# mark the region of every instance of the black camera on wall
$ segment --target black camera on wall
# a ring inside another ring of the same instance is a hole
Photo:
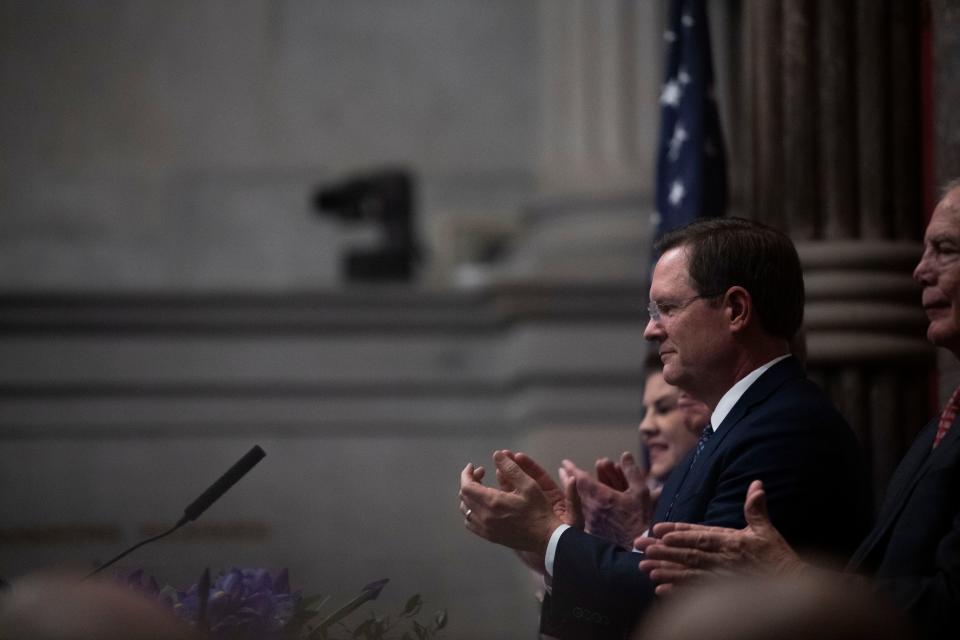
[[[382,229],[382,244],[374,249],[354,249],[348,252],[344,260],[346,278],[352,281],[406,281],[412,278],[420,253],[414,230],[414,181],[410,172],[400,169],[383,169],[354,176],[319,189],[314,198],[314,206],[320,214],[332,216],[349,224],[373,223]]]

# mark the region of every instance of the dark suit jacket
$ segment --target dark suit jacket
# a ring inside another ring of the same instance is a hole
[[[960,423],[956,421],[935,451],[931,448],[938,420],[934,419],[922,430],[893,475],[875,527],[851,559],[848,569],[872,574],[876,588],[888,596],[918,624],[928,638],[960,637]]]
[[[653,521],[662,521],[674,495],[670,520],[740,528],[744,527],[743,504],[749,483],[757,478],[764,482],[772,522],[796,549],[842,554],[845,559],[862,535],[868,514],[862,512],[867,501],[858,443],[846,423],[820,389],[807,380],[796,358],[787,358],[767,370],[744,394],[716,430],[691,470],[692,452],[676,466],[665,485]],[[571,528],[562,534],[556,550],[551,596],[545,600],[541,617],[541,632],[564,640],[587,638],[625,638],[653,596],[653,586],[637,566],[641,556],[583,532]]]

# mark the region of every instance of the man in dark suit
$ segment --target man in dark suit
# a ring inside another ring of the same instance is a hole
[[[697,447],[680,462],[665,485],[652,521],[675,520],[738,527],[744,523],[742,505],[750,480],[759,476],[768,483],[774,520],[800,548],[848,552],[859,533],[856,519],[840,518],[864,503],[858,451],[854,436],[823,394],[805,378],[788,345],[801,325],[804,301],[802,273],[795,249],[787,237],[768,227],[736,218],[699,221],[665,236],[657,247],[662,254],[653,272],[646,339],[658,342],[665,380],[706,403],[713,413]],[[653,595],[653,584],[639,571],[637,554],[570,526],[575,520],[562,492],[534,462],[525,456],[499,452],[494,457],[501,490],[482,486],[482,471],[468,464],[461,476],[461,504],[466,527],[477,535],[520,551],[528,563],[546,574],[551,593],[544,603],[540,631],[558,638],[623,638]],[[820,518],[824,509],[847,524],[827,533]],[[569,500],[576,497],[569,485],[565,489]],[[825,507],[823,495],[832,495]]]
[[[875,527],[853,555],[847,570],[871,575],[873,586],[900,607],[929,638],[960,636],[960,478],[960,429],[957,424],[959,390],[954,392],[940,416],[931,421],[919,434],[893,476]],[[783,573],[804,571],[805,566],[767,517],[763,483],[752,484],[744,508],[747,528],[736,530],[669,523],[657,525],[653,533],[664,538],[659,543],[643,542],[648,559],[640,564],[661,584],[657,592],[668,590],[672,584],[721,569],[768,571]],[[922,303],[930,322],[927,332],[928,340],[960,357],[960,182],[953,182],[938,205],[926,229],[923,255],[913,275],[923,288]],[[826,530],[832,528],[839,520],[816,516]]]

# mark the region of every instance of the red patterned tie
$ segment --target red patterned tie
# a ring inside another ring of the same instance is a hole
[[[951,427],[960,410],[960,386],[953,393],[943,410],[940,417],[937,430],[933,444],[934,449],[938,446]]]

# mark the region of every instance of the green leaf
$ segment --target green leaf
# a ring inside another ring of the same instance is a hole
[[[420,624],[416,621],[413,621],[413,628],[419,640],[423,640],[428,637],[428,630],[424,626]]]
[[[302,627],[314,618],[320,613],[318,611],[304,610],[297,609],[295,612],[289,624]]]
[[[434,626],[435,630],[439,630],[443,629],[446,625],[448,621],[447,612],[445,608],[444,610],[436,612],[434,620]]]
[[[308,627],[308,632],[305,637],[308,640],[327,640],[328,636],[325,629],[318,627]]]
[[[408,616],[408,617],[416,615],[419,611],[422,605],[422,600],[419,594],[416,594],[409,598],[406,604],[402,615]]]
[[[372,628],[375,621],[374,618],[369,618],[355,628],[352,635],[355,638],[361,637],[361,635],[366,636],[368,639],[370,636],[370,632]]]
[[[318,594],[313,596],[308,597],[301,600],[299,605],[302,609],[316,612],[330,599],[329,595]]]
[[[158,597],[162,599],[166,599],[170,600],[174,604],[179,603],[179,596],[177,590],[173,587],[169,585],[165,585],[159,592]]]

